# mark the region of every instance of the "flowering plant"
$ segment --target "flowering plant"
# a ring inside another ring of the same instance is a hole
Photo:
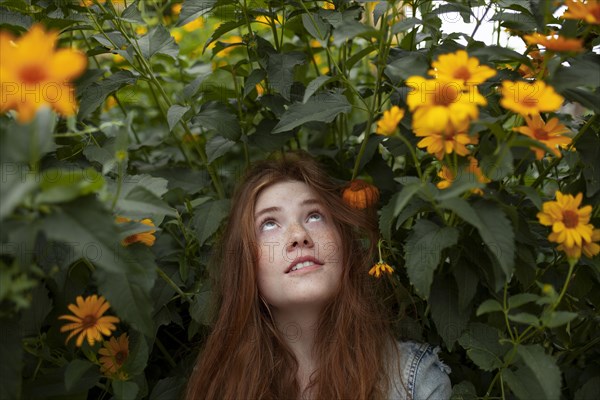
[[[450,367],[455,398],[592,398],[598,379],[594,378],[599,360],[600,213],[599,32],[600,3],[595,0],[537,1],[329,1],[105,0],[66,1],[16,0],[0,4],[0,112],[1,219],[0,292],[2,329],[0,333],[3,360],[14,360],[2,367],[0,398],[101,397],[108,393],[118,399],[178,398],[201,340],[210,329],[208,260],[227,212],[233,184],[251,162],[279,149],[304,149],[321,158],[341,181],[362,184],[346,194],[357,208],[377,207],[381,239],[369,278],[391,295],[396,335],[442,346],[441,357]]]

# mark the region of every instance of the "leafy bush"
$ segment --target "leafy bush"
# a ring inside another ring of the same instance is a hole
[[[78,1],[11,0],[2,3],[1,64],[1,237],[0,280],[2,364],[0,398],[178,398],[199,345],[210,330],[210,256],[227,213],[233,186],[250,162],[282,149],[305,149],[321,159],[339,181],[365,180],[379,188],[380,255],[371,275],[392,292],[397,335],[442,345],[442,357],[451,367],[455,398],[592,398],[600,383],[599,285],[600,197],[599,54],[598,3],[507,0],[446,1],[416,0],[400,2],[218,0]],[[472,34],[446,31],[451,14],[476,23]],[[524,55],[499,44],[504,30],[524,41]],[[483,24],[494,24],[496,39],[485,43],[473,38]]]

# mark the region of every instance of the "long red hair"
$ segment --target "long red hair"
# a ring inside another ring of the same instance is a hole
[[[198,357],[186,389],[186,400],[300,399],[300,389],[296,376],[298,369],[297,361],[271,318],[268,308],[260,298],[257,287],[257,258],[258,252],[254,221],[255,202],[260,192],[268,186],[281,181],[301,181],[314,189],[331,215],[341,238],[343,272],[339,292],[323,310],[316,332],[315,345],[318,367],[311,377],[311,391],[316,399],[386,399],[388,387],[386,356],[393,337],[375,292],[372,279],[368,274],[376,241],[376,225],[369,212],[354,210],[342,201],[339,189],[313,158],[305,154],[295,152],[256,164],[246,175],[237,189],[233,198],[228,222],[215,263],[218,269],[216,306],[217,313],[213,329]]]

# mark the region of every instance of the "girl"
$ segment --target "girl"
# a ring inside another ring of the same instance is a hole
[[[213,331],[199,356],[186,391],[187,400],[214,399],[291,399],[448,399],[451,391],[447,367],[440,362],[431,346],[395,340],[374,294],[372,278],[368,275],[377,235],[371,212],[352,209],[343,202],[338,189],[314,160],[304,153],[288,153],[279,158],[259,163],[246,174],[234,196],[228,223],[217,262],[220,275],[216,286],[218,311]]]

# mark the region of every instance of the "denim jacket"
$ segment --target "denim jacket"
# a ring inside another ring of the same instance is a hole
[[[390,385],[389,400],[449,400],[452,391],[449,376],[450,368],[441,362],[437,355],[439,349],[430,345],[408,341],[406,342],[397,342],[400,361],[399,366],[396,358],[390,361],[389,368],[390,372]]]

